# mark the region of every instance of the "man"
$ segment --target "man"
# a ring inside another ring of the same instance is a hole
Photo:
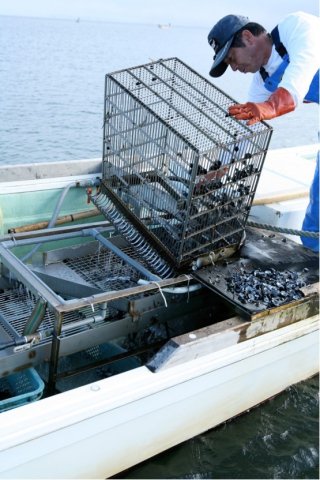
[[[302,12],[297,12],[287,16],[269,34],[262,25],[252,22],[246,17],[238,15],[228,15],[222,18],[209,32],[208,41],[215,53],[214,62],[209,72],[212,77],[219,77],[225,72],[228,66],[243,73],[254,73],[253,79],[249,92],[249,102],[229,107],[229,114],[239,120],[245,120],[249,126],[261,120],[269,120],[293,111],[302,102],[319,102],[320,34],[320,23],[318,17]],[[319,153],[316,170],[310,192],[310,201],[302,227],[306,231],[319,231]],[[317,238],[302,237],[303,244],[312,250],[319,251],[319,242]]]

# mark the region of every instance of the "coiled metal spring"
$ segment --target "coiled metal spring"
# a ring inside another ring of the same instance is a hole
[[[91,196],[92,201],[101,212],[113,225],[117,230],[136,250],[139,254],[147,263],[151,267],[154,272],[162,278],[169,278],[173,276],[174,272],[171,266],[169,266],[147,242],[136,229],[117,209],[111,200],[104,193],[99,193],[94,196]]]

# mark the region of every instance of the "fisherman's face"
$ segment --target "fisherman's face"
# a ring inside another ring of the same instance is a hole
[[[233,71],[239,71],[242,73],[253,73],[257,72],[264,63],[264,59],[262,58],[261,47],[259,37],[255,37],[248,31],[244,31],[242,35],[242,39],[245,46],[241,47],[234,47],[230,49],[227,55],[224,60],[231,67]]]

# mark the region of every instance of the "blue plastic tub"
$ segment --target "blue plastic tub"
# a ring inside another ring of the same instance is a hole
[[[30,368],[23,371],[15,373],[0,379],[0,413],[37,400],[41,398],[44,388],[44,383],[35,369]]]

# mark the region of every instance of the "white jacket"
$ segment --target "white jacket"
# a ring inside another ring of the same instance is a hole
[[[278,86],[284,88],[291,93],[297,105],[302,102],[308,90],[312,80],[315,74],[320,67],[320,21],[318,17],[304,12],[297,12],[288,15],[278,25],[280,40],[288,52],[290,62],[284,73],[283,77]],[[258,102],[264,101],[270,97],[271,93],[265,88],[263,79],[258,71],[254,76],[249,91],[249,101]],[[270,58],[264,68],[269,75],[272,75],[281,63],[282,59],[273,46]]]

